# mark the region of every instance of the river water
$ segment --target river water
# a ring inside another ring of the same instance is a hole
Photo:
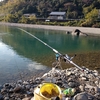
[[[55,58],[55,53],[49,48],[34,38],[23,32],[16,27],[0,26],[0,84],[2,84],[6,82],[11,82],[16,81],[19,79],[26,79],[31,77],[40,75],[47,71],[49,71],[52,67],[52,63],[56,61]],[[67,34],[63,31],[57,31],[40,29],[28,28],[22,28],[24,29],[37,37],[51,46],[63,54],[67,54],[71,56],[75,55],[74,54],[78,55],[73,59],[74,62],[80,66],[84,66],[90,69],[95,69],[99,71],[100,73],[100,36],[95,36],[81,37],[73,36],[69,34]],[[69,64],[65,64],[62,60],[62,66],[64,69],[69,67],[73,67],[73,66]]]

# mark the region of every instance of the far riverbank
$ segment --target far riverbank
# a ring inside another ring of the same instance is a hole
[[[59,26],[45,25],[40,25],[32,24],[28,24],[14,23],[10,23],[0,22],[0,25],[15,26],[20,27],[28,27],[33,28],[46,29],[55,30],[59,30],[67,32],[69,31],[70,32],[75,31],[73,30],[78,29],[82,32],[94,35],[100,35],[100,28],[96,28],[86,27],[79,27],[65,26]]]

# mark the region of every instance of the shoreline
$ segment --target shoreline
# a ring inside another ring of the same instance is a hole
[[[75,30],[75,29],[79,29],[81,32],[86,33],[90,35],[100,35],[100,28],[96,28],[86,27],[79,27],[65,26],[59,26],[45,25],[40,25],[32,24],[28,24],[14,23],[10,23],[0,22],[0,25],[13,26],[18,27],[22,27],[35,28],[43,29],[52,30],[58,30],[68,32],[68,31],[71,32]]]

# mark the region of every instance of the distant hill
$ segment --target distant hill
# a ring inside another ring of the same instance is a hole
[[[3,20],[11,22],[21,22],[18,20],[22,20],[19,18],[23,18],[24,20],[26,19],[22,17],[24,13],[25,14],[28,13],[32,14],[30,13],[35,13],[37,18],[47,18],[50,12],[55,11],[65,11],[67,13],[66,18],[71,19],[76,19],[81,18],[86,20],[87,21],[79,22],[84,26],[93,26],[93,24],[97,24],[93,22],[88,25],[86,25],[89,21],[90,23],[89,18],[91,21],[95,21],[98,17],[98,9],[100,9],[100,0],[5,0],[1,2],[0,3],[0,16],[1,16],[5,15],[5,19],[1,17],[0,19],[1,21]],[[16,18],[16,20],[15,21],[12,19]]]

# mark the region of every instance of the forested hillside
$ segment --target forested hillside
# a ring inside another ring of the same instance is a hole
[[[0,20],[3,21],[12,22],[16,22],[29,23],[33,21],[31,20],[34,20],[33,23],[36,23],[36,19],[37,18],[47,18],[50,12],[53,11],[63,11],[67,13],[66,18],[69,19],[83,19],[79,22],[77,22],[77,25],[80,26],[95,26],[99,27],[99,23],[97,22],[96,21],[98,17],[98,9],[100,9],[100,0],[5,0],[2,2],[0,2],[0,17],[1,15]],[[37,17],[35,18],[25,19],[23,15],[23,14],[27,14],[25,13],[35,13]],[[66,24],[64,25],[68,25],[68,24],[69,23],[69,25],[71,25],[70,23],[72,23],[73,26],[75,24],[76,26],[76,22],[67,22],[67,24]]]

